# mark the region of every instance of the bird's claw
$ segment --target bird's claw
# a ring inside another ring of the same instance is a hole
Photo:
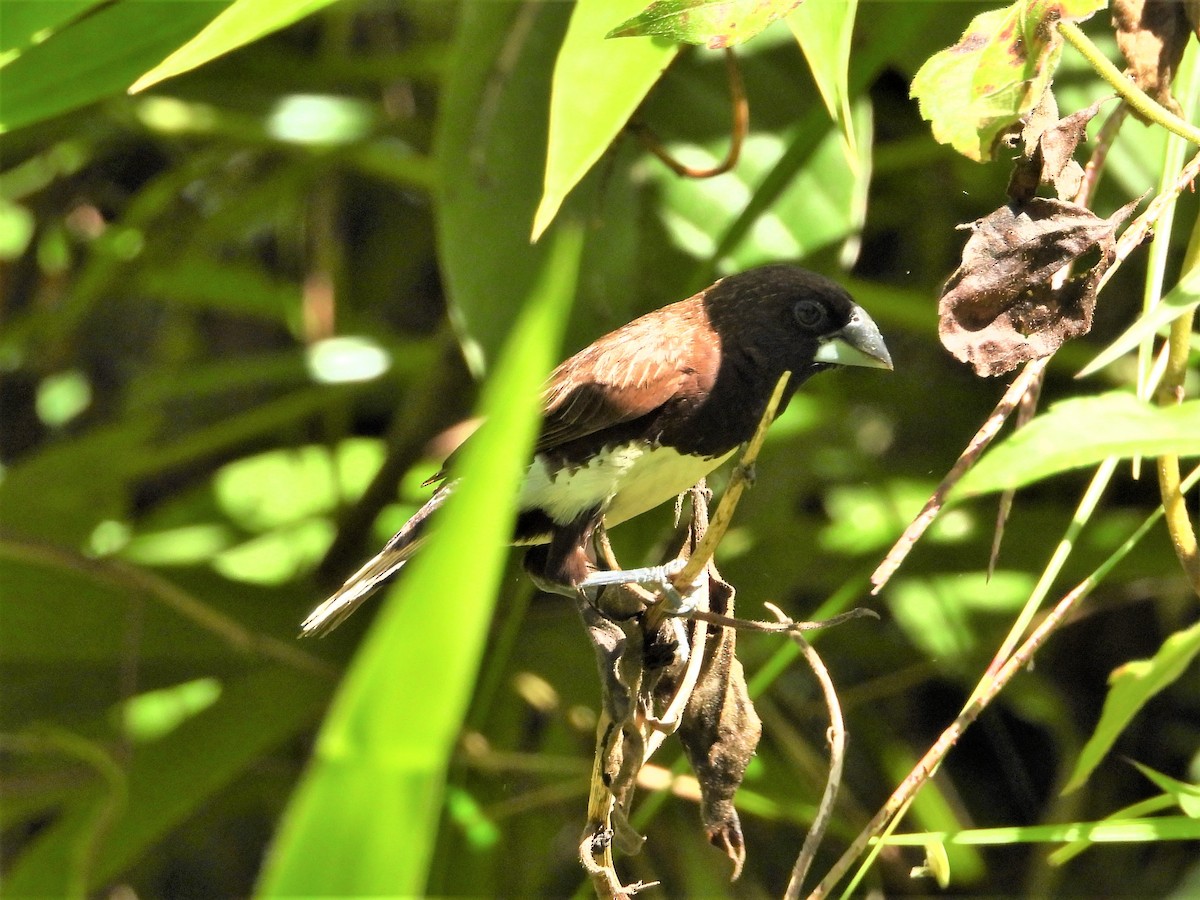
[[[674,586],[673,579],[686,565],[686,559],[678,558],[661,565],[632,569],[619,569],[598,571],[589,574],[578,587],[593,605],[603,590],[609,586],[635,584],[655,591],[663,598],[668,614],[677,616],[688,614],[696,608],[694,598],[701,581],[696,581],[686,593],[682,593]]]

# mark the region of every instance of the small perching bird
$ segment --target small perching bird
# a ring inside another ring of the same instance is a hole
[[[694,296],[649,313],[604,336],[556,367],[544,391],[543,420],[532,460],[521,485],[513,544],[531,546],[525,564],[539,584],[574,590],[588,586],[590,544],[599,524],[611,527],[677,497],[719,466],[752,436],[775,387],[786,371],[791,373],[779,410],[802,383],[819,371],[847,365],[892,369],[891,358],[876,324],[839,284],[799,267],[776,263],[724,278]],[[445,480],[446,466],[436,479],[444,483],[385,546],[303,621],[302,635],[322,634],[337,626],[418,551],[431,518],[454,490],[457,480]]]

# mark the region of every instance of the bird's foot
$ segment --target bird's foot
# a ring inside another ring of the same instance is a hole
[[[591,602],[595,602],[604,588],[617,585],[637,585],[657,592],[666,604],[667,614],[679,616],[689,614],[696,606],[694,598],[699,583],[695,584],[684,594],[674,586],[673,579],[686,565],[686,559],[674,559],[662,565],[631,569],[618,569],[597,571],[590,574],[580,583],[579,588]]]

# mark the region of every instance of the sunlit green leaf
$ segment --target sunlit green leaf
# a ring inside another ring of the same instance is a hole
[[[91,402],[92,396],[91,386],[83,373],[74,370],[47,377],[39,386],[37,400],[38,417],[47,425],[60,426],[65,424],[85,410]]]
[[[143,90],[163,80],[193,69],[233,50],[289,25],[310,14],[329,5],[335,0],[235,0],[232,4],[213,20],[198,34],[153,68],[140,76],[129,88],[130,93]]]
[[[105,0],[6,0],[0,8],[0,53],[21,49],[29,44],[40,43],[48,38],[57,30],[91,8],[100,5]]]
[[[1159,332],[1180,316],[1200,305],[1200,269],[1194,269],[1161,300],[1152,310],[1139,316],[1132,325],[1099,354],[1079,373],[1081,378],[1101,369],[1135,348],[1144,340]]]
[[[213,568],[233,581],[267,585],[284,584],[295,581],[300,574],[309,570],[319,561],[334,537],[334,526],[326,520],[313,520],[280,527],[235,546],[223,550],[213,558]]]
[[[1166,639],[1153,658],[1126,663],[1111,673],[1109,689],[1098,724],[1081,753],[1062,793],[1069,793],[1082,786],[1133,718],[1149,700],[1176,681],[1193,663],[1200,651],[1200,622],[1189,628],[1175,633]]]
[[[536,431],[538,385],[552,364],[574,289],[582,244],[581,231],[558,230],[546,266],[485,389],[481,410],[488,419],[463,451],[462,483],[440,513],[441,519],[423,552],[415,559],[360,650],[321,731],[314,758],[284,820],[259,886],[262,896],[420,894],[424,886],[440,816],[445,770],[470,696],[504,561],[504,543],[516,513],[516,487]]]
[[[855,233],[865,210],[860,201],[858,176],[848,162],[838,129],[825,124],[822,137],[804,165],[796,167],[784,184],[777,184],[777,170],[791,161],[793,144],[808,144],[813,136],[803,127],[780,134],[751,134],[744,143],[738,164],[733,171],[709,179],[681,179],[666,171],[654,172],[664,197],[659,213],[670,238],[682,251],[700,259],[713,259],[720,275],[783,259],[799,259]],[[684,164],[709,168],[723,159],[724,146],[675,145],[671,153]],[[758,213],[731,241],[728,233],[740,223],[743,212],[753,205]],[[765,207],[758,201],[760,191],[769,191]]]
[[[1181,781],[1166,775],[1136,761],[1132,761],[1134,766],[1160,789],[1174,798],[1183,812],[1193,819],[1200,819],[1200,785]]]
[[[604,28],[615,18],[641,6],[644,0],[580,0],[575,7],[555,63],[550,106],[549,132],[543,193],[533,221],[533,239],[537,239],[555,216],[564,198],[608,148],[679,49],[678,45],[652,40],[605,41]]]
[[[1061,3],[1050,0],[1022,0],[1008,7],[979,14],[972,21],[957,44],[932,56],[918,71],[912,83],[912,96],[919,100],[922,117],[930,121],[934,137],[972,159],[980,161],[991,159],[999,138],[1036,105],[1054,73],[1062,48],[1062,40],[1052,26],[1055,20],[1083,20],[1106,5],[1105,0],[1070,0]]]
[[[611,38],[653,35],[684,43],[701,44],[713,49],[735,46],[755,36],[773,22],[791,12],[802,0],[657,0],[641,12],[612,29],[607,36]]]
[[[856,138],[851,119],[851,97],[849,87],[849,64],[852,38],[858,0],[806,0],[788,16],[787,21],[803,52],[829,114],[841,127],[850,162],[857,163]]]
[[[1002,846],[1023,843],[1057,843],[1082,839],[1098,843],[1140,843],[1167,840],[1200,840],[1200,823],[1185,816],[1163,816],[1154,818],[1120,819],[1108,819],[1097,822],[1076,822],[1046,825],[970,829],[954,832],[946,831],[894,834],[879,838],[880,843],[896,846],[925,846],[929,840],[934,839],[944,842],[949,846]]]
[[[1064,471],[1098,463],[1109,457],[1156,456],[1166,454],[1193,456],[1200,454],[1200,400],[1169,407],[1157,407],[1142,402],[1130,393],[1114,392],[1097,396],[1066,400],[1056,404],[985,454],[958,485],[951,496],[961,498],[1002,490],[1016,489]]]
[[[228,5],[228,0],[174,0],[170,2],[116,2],[62,29],[43,42],[28,49],[3,69],[4,87],[0,95],[0,133],[54,116],[124,91],[133,80],[199,31]]]

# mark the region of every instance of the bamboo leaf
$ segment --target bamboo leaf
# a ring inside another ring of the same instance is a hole
[[[128,89],[129,93],[136,93],[164,80],[195,68],[242,46],[289,25],[329,5],[335,0],[236,0],[194,37],[153,68],[141,75]]]
[[[1200,401],[1190,401],[1171,407],[1153,407],[1124,392],[1114,392],[1097,396],[1073,399],[1056,404],[986,454],[950,495],[955,500],[1002,490],[1016,489],[1064,471],[1096,464],[1107,458],[1175,454],[1186,457],[1200,455]]]
[[[615,18],[640,7],[643,0],[581,0],[576,5],[555,64],[550,105],[549,133],[544,183],[541,199],[534,218],[532,237],[536,241],[550,223],[568,194],[610,145],[679,50],[679,45],[649,40],[613,41],[604,39],[605,26]]]
[[[1098,724],[1081,753],[1062,793],[1069,793],[1081,787],[1132,719],[1149,700],[1176,681],[1200,654],[1200,622],[1168,637],[1152,659],[1129,662],[1113,671],[1109,680],[1109,689]]]
[[[1157,304],[1149,311],[1138,317],[1130,327],[1113,341],[1086,366],[1080,371],[1078,377],[1085,377],[1098,371],[1137,347],[1142,341],[1168,327],[1175,319],[1200,305],[1200,268],[1191,272]]]
[[[260,883],[261,896],[338,895],[420,895],[424,887],[440,820],[445,772],[472,691],[505,559],[504,543],[516,514],[516,489],[538,426],[538,385],[553,362],[574,289],[582,246],[582,232],[559,228],[545,266],[485,390],[481,411],[488,419],[463,452],[461,485],[439,513],[441,520],[358,653],[320,733],[315,755],[285,817]]]
[[[623,22],[610,32],[608,37],[626,37],[646,35],[662,36],[672,41],[704,45],[711,49],[719,49],[743,43],[758,34],[773,22],[791,12],[802,0],[657,0],[640,13]]]
[[[116,2],[56,32],[42,43],[32,46],[4,68],[4,86],[0,101],[0,133],[23,127],[124,91],[133,80],[193,36],[228,5],[227,0],[174,0],[170,2]]]

